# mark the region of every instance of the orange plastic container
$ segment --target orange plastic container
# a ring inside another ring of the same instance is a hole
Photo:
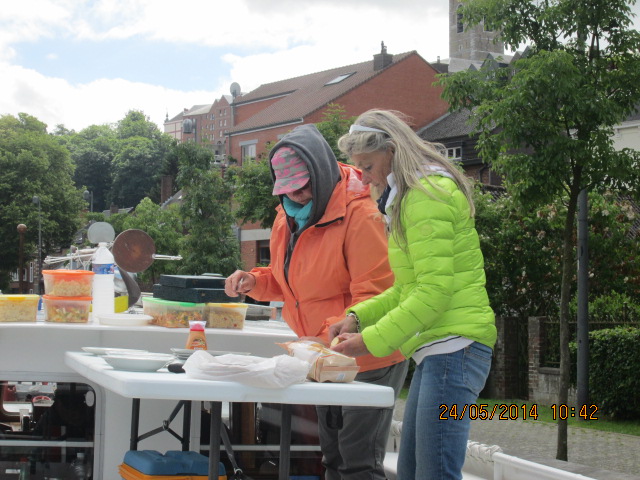
[[[42,270],[44,280],[45,294],[54,296],[75,297],[92,296],[92,283],[94,272],[86,270],[72,270],[60,269],[58,270]]]
[[[43,301],[45,313],[45,321],[57,323],[86,323],[88,322],[91,305],[92,297],[71,297],[43,295]]]

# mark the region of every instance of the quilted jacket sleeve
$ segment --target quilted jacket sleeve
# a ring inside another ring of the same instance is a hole
[[[407,235],[407,246],[404,252],[393,240],[389,248],[396,279],[395,292],[371,300],[354,308],[364,325],[370,325],[363,332],[363,338],[370,352],[376,356],[384,356],[399,348],[409,339],[432,327],[449,307],[453,290],[455,225],[459,211],[451,197],[439,195],[442,200],[434,198],[419,190],[412,190],[408,194],[403,205],[402,223]]]

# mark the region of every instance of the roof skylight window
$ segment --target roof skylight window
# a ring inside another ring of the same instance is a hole
[[[352,73],[343,74],[336,77],[330,81],[325,84],[326,85],[331,85],[339,83],[349,77],[353,75],[356,72],[350,72]]]

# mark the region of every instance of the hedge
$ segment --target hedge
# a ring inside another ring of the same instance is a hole
[[[632,327],[619,327],[589,332],[589,403],[598,405],[599,409],[602,413],[618,419],[640,419],[640,328]],[[576,365],[577,346],[575,342],[570,345],[573,365]],[[572,369],[573,381],[575,384],[575,368]]]

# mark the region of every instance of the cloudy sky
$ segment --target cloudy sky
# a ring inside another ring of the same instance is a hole
[[[245,93],[262,84],[368,60],[379,50],[383,40],[389,53],[396,54],[415,50],[427,61],[448,57],[448,0],[84,0],[24,0],[1,2],[0,19],[0,115],[27,113],[48,124],[50,130],[59,124],[76,131],[93,124],[116,123],[131,109],[141,110],[161,128],[167,114],[171,117],[196,104],[208,104],[228,93],[231,83],[238,82]]]

